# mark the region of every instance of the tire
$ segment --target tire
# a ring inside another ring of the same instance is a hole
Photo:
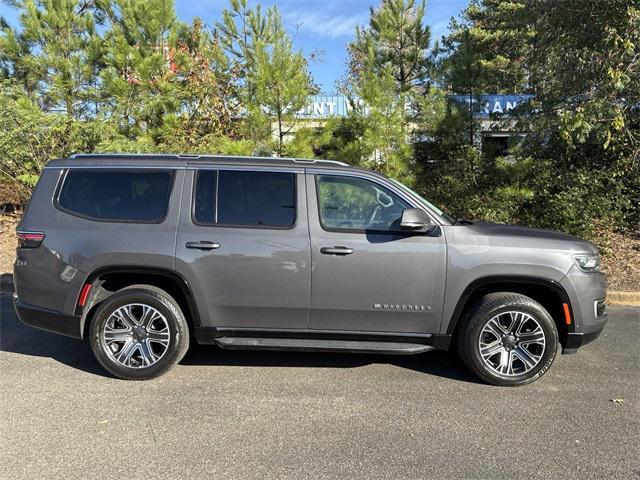
[[[176,301],[162,289],[148,285],[133,285],[117,291],[101,303],[93,316],[90,327],[90,341],[92,350],[99,363],[113,376],[127,380],[143,380],[155,378],[162,375],[183,358],[189,346],[189,328],[182,312]]]
[[[540,304],[525,295],[503,292],[487,294],[472,306],[465,317],[458,338],[458,351],[463,361],[470,370],[481,379],[491,384],[501,386],[521,386],[537,380],[550,368],[556,356],[558,343],[558,333],[553,318]]]

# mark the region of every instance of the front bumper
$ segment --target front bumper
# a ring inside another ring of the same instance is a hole
[[[19,301],[17,295],[14,294],[13,299],[15,309],[19,319],[26,325],[59,334],[75,338],[82,338],[81,323],[81,317],[77,316],[69,315],[48,309],[27,304]]]
[[[568,327],[566,340],[563,344],[563,353],[573,353],[579,348],[596,339],[601,333],[608,319],[604,304],[606,297],[606,279],[603,273],[585,273],[579,270],[577,266],[573,266],[568,273],[560,282],[568,295],[572,312],[572,323]]]
[[[583,333],[568,333],[567,338],[562,350],[562,354],[569,354],[576,353],[579,348],[593,341],[598,338],[601,333],[602,333],[603,329],[598,330],[587,334]]]

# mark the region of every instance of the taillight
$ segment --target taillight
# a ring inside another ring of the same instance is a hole
[[[45,234],[41,232],[33,232],[17,231],[18,243],[18,248],[36,248],[40,246],[45,237]]]

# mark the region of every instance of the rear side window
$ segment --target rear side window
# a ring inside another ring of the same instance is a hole
[[[159,223],[166,217],[173,176],[171,171],[140,170],[118,171],[82,170],[71,169],[67,173],[57,199],[57,206],[61,209],[79,216],[102,221],[145,223]]]
[[[269,227],[284,228],[291,227],[295,222],[296,215],[295,184],[295,174],[282,172],[232,171],[224,170],[216,171],[204,170],[197,172],[193,214],[195,223],[213,225]]]

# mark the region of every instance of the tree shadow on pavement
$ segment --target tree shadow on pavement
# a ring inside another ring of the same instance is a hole
[[[354,368],[374,364],[389,364],[427,374],[467,382],[477,383],[475,377],[470,374],[459,359],[454,353],[437,351],[409,356],[338,353],[315,353],[301,352],[224,350],[214,346],[197,345],[194,341],[180,365],[185,366],[238,366],[261,367],[320,368]],[[40,357],[49,357],[67,366],[100,376],[110,376],[99,365],[92,353],[88,342],[51,333],[26,326],[17,319],[9,293],[0,296],[0,351]]]

